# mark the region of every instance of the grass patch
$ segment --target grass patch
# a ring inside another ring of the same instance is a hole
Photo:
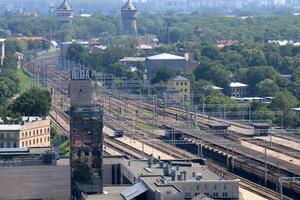
[[[20,81],[19,88],[20,93],[23,93],[28,90],[34,85],[35,85],[36,81],[36,80],[33,79],[26,73],[21,69],[17,69],[17,72],[16,73],[19,80]]]
[[[140,129],[147,131],[151,131],[152,129],[155,130],[159,130],[159,128],[155,126],[150,125],[146,124],[139,123],[138,122],[136,126]]]

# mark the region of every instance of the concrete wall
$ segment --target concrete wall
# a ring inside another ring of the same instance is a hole
[[[152,81],[150,80],[152,79],[154,74],[158,69],[163,68],[170,68],[175,69],[177,68],[182,70],[183,72],[186,71],[186,61],[185,59],[179,60],[148,60],[147,58],[146,63],[147,72],[148,80]]]
[[[239,197],[239,180],[219,180],[213,181],[207,180],[204,180],[200,181],[188,181],[182,182],[184,181],[169,182],[171,183],[184,193],[190,193],[191,197],[195,196],[199,194],[205,194],[211,197],[216,198],[238,199]]]
[[[0,200],[8,200],[17,199],[21,200],[26,199],[61,200],[70,200],[70,167],[67,165],[58,165],[56,166],[24,166],[4,167],[0,167]]]

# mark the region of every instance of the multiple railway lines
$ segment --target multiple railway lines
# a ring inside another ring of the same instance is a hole
[[[203,114],[172,107],[162,108],[154,104],[150,101],[146,102],[140,101],[136,98],[129,95],[124,96],[111,92],[102,92],[100,95],[97,89],[96,96],[102,95],[105,98],[109,97],[109,102],[105,99],[101,99],[105,112],[104,123],[112,129],[121,128],[125,129],[130,140],[140,142],[144,145],[166,154],[175,159],[183,159],[196,158],[199,156],[173,146],[177,142],[175,138],[169,140],[169,144],[159,139],[160,136],[153,134],[153,131],[148,130],[146,131],[136,125],[136,123],[146,124],[152,127],[156,127],[163,128],[177,132],[183,133],[181,143],[199,144],[217,150],[227,155],[236,159],[235,166],[239,163],[242,167],[242,162],[236,147],[232,147],[228,149],[228,144],[237,143],[245,137],[249,137],[254,130],[251,126],[228,120],[207,116]],[[68,73],[56,68],[56,64],[55,59],[50,58],[48,62],[43,61],[44,66],[47,66],[47,77],[51,77],[45,81],[48,87],[58,91],[65,95],[67,90]],[[143,149],[138,149],[114,138],[105,135],[104,142],[107,149],[107,153],[126,154],[134,158],[142,159],[150,156],[150,153],[146,153]],[[213,170],[220,171],[225,174],[228,178],[239,178],[241,187],[258,194],[268,199],[279,199],[279,194],[269,189],[265,188],[233,174],[228,172],[226,169],[214,164],[208,162],[208,164]],[[65,99],[59,101],[55,100],[50,114],[55,127],[61,132],[67,135],[69,131],[68,125],[69,121],[68,115],[57,107],[63,108],[68,106],[68,101]],[[213,143],[212,136],[207,136],[211,139],[204,140],[201,135],[195,136],[195,133],[203,133],[203,135],[210,135],[210,125],[217,125],[219,124],[230,124],[230,130],[225,134],[219,135],[215,135],[220,143],[218,144]],[[257,138],[258,141],[250,141],[256,144],[265,145],[266,148],[287,153],[292,149],[287,146],[276,144],[270,145],[271,142],[261,140]],[[260,159],[246,155],[241,151],[241,157],[247,157],[260,166],[264,162]],[[278,164],[275,158],[274,163],[268,156],[268,171],[275,167],[278,171]],[[269,173],[267,178],[276,181],[277,177]],[[285,174],[285,170],[290,173],[291,165],[284,169],[279,170]],[[299,185],[289,185],[299,191],[300,191]],[[31,74],[37,73],[41,77],[43,73],[40,69],[38,72],[34,72]],[[264,175],[264,171],[257,169],[257,173]],[[274,133],[271,134],[279,138],[284,138],[280,135]],[[190,123],[179,124],[180,121],[190,121]],[[295,159],[299,158],[297,153],[294,154]],[[244,163],[244,168],[250,163]],[[99,98],[95,98],[96,102],[100,100]],[[299,171],[293,171],[295,175]],[[227,145],[223,145],[226,140]],[[285,199],[291,199],[286,196]],[[251,134],[244,134],[245,132]]]

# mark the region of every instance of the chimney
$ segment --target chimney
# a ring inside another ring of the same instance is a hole
[[[183,181],[186,181],[187,173],[184,169],[181,173],[182,177],[183,177]]]

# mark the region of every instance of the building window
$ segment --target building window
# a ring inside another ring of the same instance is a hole
[[[10,139],[8,138],[10,138],[10,134],[9,133],[5,134],[8,136],[6,138]]]
[[[49,127],[47,130],[48,134],[50,131]]]
[[[47,137],[48,141],[50,141],[50,137],[49,136]]]
[[[40,143],[42,143],[43,142],[41,137],[40,139]]]
[[[11,147],[10,142],[7,142],[7,148],[10,148]]]
[[[185,89],[185,92],[187,92],[187,89]]]
[[[4,135],[5,134],[1,133],[0,138],[3,139],[4,139]]]
[[[35,134],[35,130],[33,130],[33,137]]]
[[[228,196],[227,192],[224,192],[223,195],[223,197],[228,197]]]
[[[0,148],[4,148],[4,146],[2,142],[0,144]]]
[[[18,143],[14,142],[14,148],[17,148],[17,144]]]
[[[44,142],[46,142],[46,137],[44,137]]]
[[[22,142],[22,147],[24,147],[24,142]]]
[[[22,139],[24,136],[24,132],[22,132]]]
[[[26,146],[28,146],[28,141],[25,142]]]
[[[185,85],[187,85],[187,82],[185,82]]]
[[[26,131],[25,134],[26,138],[28,135],[28,133]]]
[[[226,190],[226,184],[224,184],[224,190]]]
[[[35,139],[33,139],[33,146],[35,143]]]
[[[37,137],[36,142],[37,145],[39,143],[39,139]]]
[[[177,81],[176,83],[177,87],[179,84]]]
[[[181,82],[181,87],[183,84],[183,82]]]
[[[31,137],[31,131],[29,131],[29,137]]]

